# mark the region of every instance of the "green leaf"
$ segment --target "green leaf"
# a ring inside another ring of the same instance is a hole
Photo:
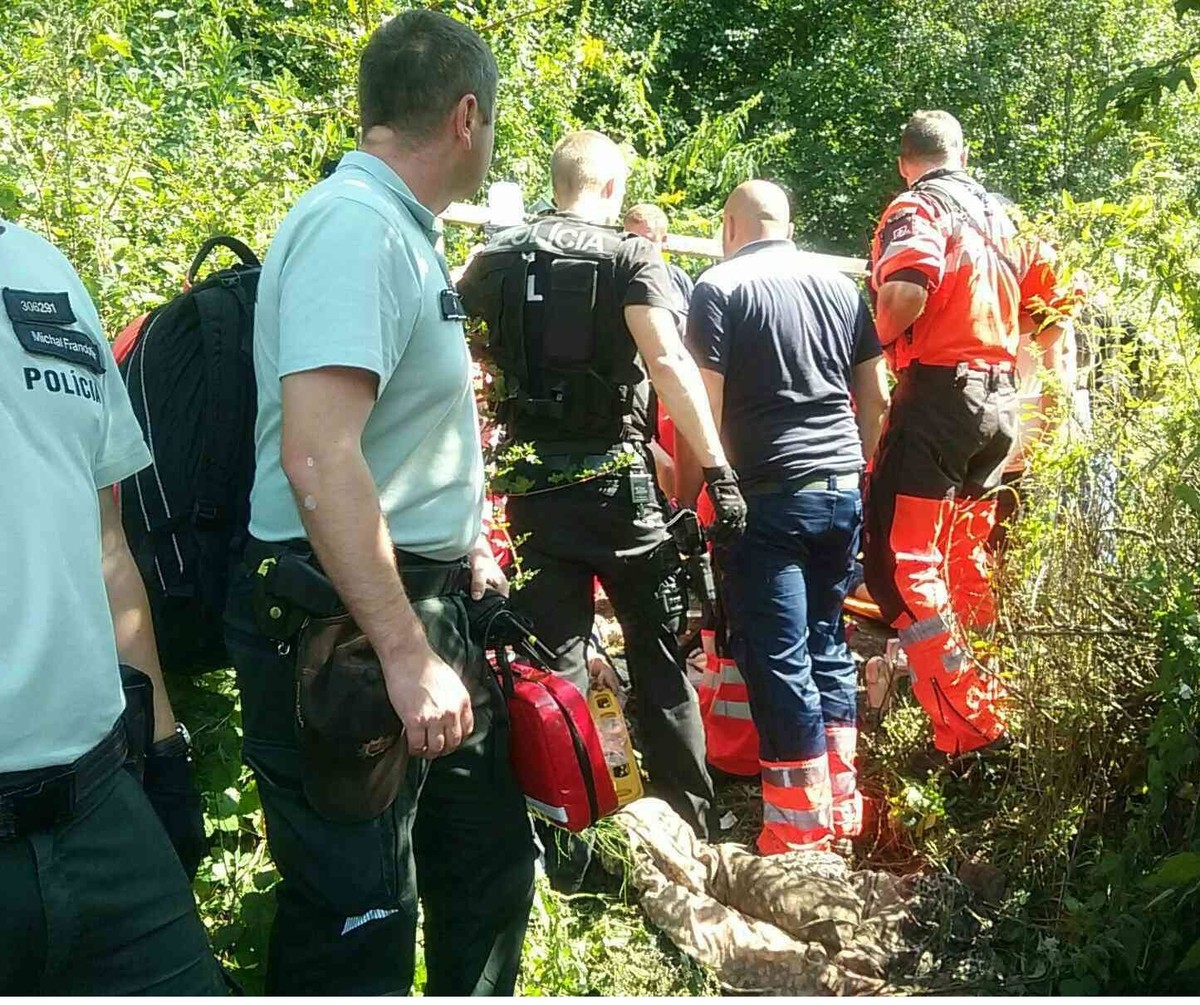
[[[1200,878],[1200,852],[1184,852],[1169,857],[1163,861],[1155,871],[1144,880],[1144,884],[1151,887],[1179,887]]]
[[[1177,966],[1177,972],[1183,972],[1195,969],[1200,968],[1200,940],[1197,940],[1191,947]]]
[[[98,56],[106,49],[110,50],[120,56],[129,59],[132,55],[132,48],[129,40],[111,32],[103,32],[95,35],[91,49],[92,56]]]
[[[1200,517],[1200,494],[1195,487],[1186,483],[1178,483],[1174,488],[1174,493],[1177,498],[1188,506],[1195,516]]]

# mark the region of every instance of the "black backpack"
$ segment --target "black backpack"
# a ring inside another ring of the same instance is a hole
[[[256,392],[252,355],[254,304],[260,269],[259,259],[240,241],[219,235],[204,242],[188,270],[186,291],[144,317],[118,366],[154,459],[151,466],[121,483],[122,518],[126,536],[146,587],[162,666],[168,673],[197,674],[230,666],[223,638],[222,619],[230,573],[248,537],[250,487],[253,481]],[[234,251],[241,263],[197,281],[197,274],[210,253],[219,245]]]

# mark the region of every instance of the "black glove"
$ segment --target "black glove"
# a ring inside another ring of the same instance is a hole
[[[164,754],[155,754],[152,747],[145,759],[143,786],[148,798],[163,825],[190,880],[194,879],[200,863],[208,850],[200,797],[193,780],[186,750]]]
[[[745,531],[747,511],[747,505],[738,487],[735,473],[728,465],[719,467],[703,468],[703,475],[717,515],[711,531],[714,542],[718,544],[730,544]]]

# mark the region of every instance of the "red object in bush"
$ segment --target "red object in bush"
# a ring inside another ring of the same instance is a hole
[[[606,764],[599,734],[586,700],[574,686],[549,672],[518,662],[512,663],[512,693],[502,673],[500,682],[506,693],[510,718],[510,759],[518,782],[530,806],[558,826],[577,833],[618,809],[618,798]]]

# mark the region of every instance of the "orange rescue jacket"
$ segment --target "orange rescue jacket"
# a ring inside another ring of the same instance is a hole
[[[874,293],[887,280],[898,279],[923,285],[929,294],[925,309],[907,333],[888,348],[896,372],[913,362],[937,366],[1015,364],[1019,342],[1018,319],[1022,309],[1040,316],[1060,301],[1057,280],[1039,242],[1023,242],[1001,203],[962,171],[943,169],[927,174],[888,206],[873,237],[870,285]]]

